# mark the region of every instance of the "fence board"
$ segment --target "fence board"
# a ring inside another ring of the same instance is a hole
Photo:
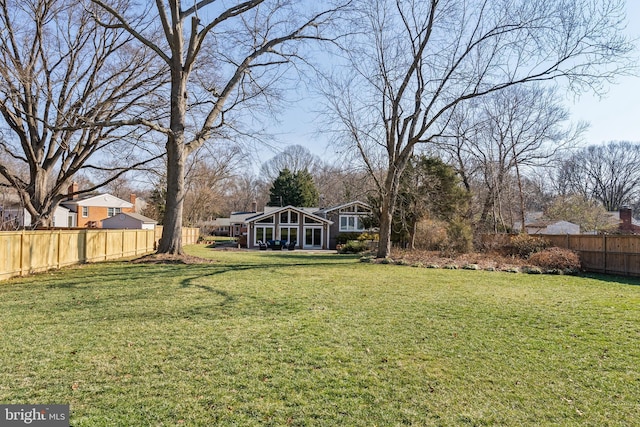
[[[79,230],[43,230],[12,232],[0,232],[0,280],[86,262],[96,262],[143,255],[155,251],[157,247],[157,231],[151,230],[123,230],[81,229]],[[196,244],[199,237],[199,228],[183,228],[183,244]]]
[[[554,246],[570,249],[578,253],[581,259],[583,269],[587,271],[628,276],[640,276],[640,236],[636,235],[535,235],[547,239]],[[484,235],[481,242],[488,248],[503,245],[508,242],[509,235],[503,234]]]

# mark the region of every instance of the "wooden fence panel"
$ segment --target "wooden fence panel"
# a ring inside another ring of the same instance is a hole
[[[22,243],[22,232],[2,232],[0,235],[0,280],[4,280],[16,275],[21,275]]]
[[[196,244],[199,238],[200,232],[199,228],[194,228],[182,227],[182,245],[189,245]],[[156,226],[155,231],[156,229],[155,236],[156,242],[160,242],[159,241],[162,235],[163,227],[161,226]]]
[[[157,240],[161,234],[161,226],[159,231],[149,230],[110,230],[98,229],[66,230],[43,230],[12,232],[0,232],[0,281],[13,277],[86,262],[96,262],[143,255],[155,251],[157,246]],[[183,244],[196,244],[199,237],[199,228],[183,228]]]
[[[636,235],[535,235],[545,238],[554,246],[571,249],[580,255],[583,269],[587,271],[628,276],[640,276],[640,236]],[[507,244],[509,235],[502,234],[482,236],[482,241],[486,248]]]
[[[59,247],[60,247],[58,263],[58,268],[76,264],[86,259],[86,234],[84,230],[76,230],[72,231],[59,231]]]

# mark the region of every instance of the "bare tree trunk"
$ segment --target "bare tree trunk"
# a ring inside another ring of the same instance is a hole
[[[172,67],[171,96],[171,113],[170,126],[171,132],[168,136],[166,145],[167,157],[167,182],[166,209],[164,217],[162,236],[158,246],[158,253],[163,253],[179,255],[183,255],[182,242],[182,233],[183,211],[185,191],[185,170],[187,151],[185,144],[185,130],[187,103],[186,98],[186,83],[189,75],[184,73],[181,66],[176,64]],[[174,55],[174,61],[181,61],[182,39],[176,39],[174,47],[178,54]]]
[[[184,177],[186,156],[183,144],[184,135],[170,136],[166,144],[168,164],[173,165],[167,169],[167,188],[166,209],[164,217],[162,236],[158,248],[158,253],[174,254],[179,255],[183,253],[182,246],[182,224],[183,220],[182,216],[185,191],[185,181]]]
[[[377,258],[387,258],[391,251],[391,231],[393,211],[390,205],[390,197],[383,197],[380,219],[379,242]]]
[[[522,181],[519,168],[519,163],[516,158],[515,147],[514,150],[514,159],[516,159],[515,163],[515,167],[519,194],[520,210],[520,215],[521,227],[520,234],[527,234],[527,230],[525,226],[525,207],[524,194],[523,190]]]
[[[400,177],[407,160],[402,161],[398,160],[401,165],[391,165],[385,181],[384,189],[385,193],[382,198],[380,221],[379,242],[378,252],[376,258],[386,258],[390,255],[391,249],[391,236],[392,232],[393,216],[397,199],[398,198]]]

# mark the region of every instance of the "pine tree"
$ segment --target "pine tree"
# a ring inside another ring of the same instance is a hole
[[[313,206],[318,203],[319,195],[310,173],[306,170],[301,170],[293,175],[289,169],[285,168],[280,172],[278,177],[274,181],[270,189],[270,199],[267,206],[285,206],[289,205],[301,207],[308,206]]]

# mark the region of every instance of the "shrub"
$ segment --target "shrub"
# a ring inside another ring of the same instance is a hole
[[[447,231],[446,229],[447,225],[444,221],[429,219],[422,219],[416,226],[416,232],[414,242],[416,249],[431,250],[439,250],[445,246],[447,241]]]
[[[564,272],[576,272],[580,270],[581,265],[579,257],[575,252],[567,249],[552,247],[531,255],[529,259],[530,263],[549,271]]]
[[[361,242],[356,240],[352,240],[343,245],[340,250],[340,254],[355,254],[364,252],[368,250],[368,246],[365,242]]]
[[[372,241],[379,241],[379,235],[378,233],[374,233],[362,232],[357,238],[357,240],[362,241],[367,241],[365,240]]]
[[[341,244],[343,245],[349,242],[349,241],[353,241],[358,240],[358,239],[361,234],[362,233],[354,232],[349,232],[347,233],[341,233],[337,235],[336,240],[337,244]]]
[[[470,224],[462,219],[455,219],[448,223],[447,230],[447,239],[445,249],[444,247],[442,253],[455,254],[467,253],[472,250],[473,234]]]
[[[542,251],[550,246],[550,242],[542,237],[523,234],[519,234],[519,235],[512,237],[506,249],[507,249],[510,255],[519,257],[525,259],[529,258],[531,255]]]

